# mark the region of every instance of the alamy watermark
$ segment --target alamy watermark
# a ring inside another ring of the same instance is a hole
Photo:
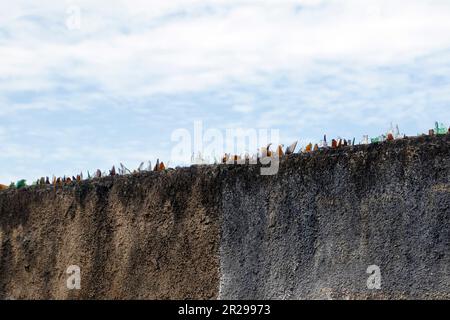
[[[72,265],[67,268],[66,273],[70,275],[67,279],[66,283],[67,289],[72,290],[80,290],[81,288],[81,270],[79,266],[75,265]]]
[[[371,265],[367,267],[366,273],[370,275],[367,280],[366,284],[368,289],[371,290],[380,290],[381,288],[381,271],[379,266],[375,265]]]
[[[252,164],[261,164],[261,175],[274,175],[278,173],[279,167],[279,153],[270,150],[271,145],[275,148],[279,147],[280,135],[278,129],[271,129],[237,128],[222,130],[214,128],[205,129],[202,121],[195,121],[193,128],[193,132],[185,128],[179,128],[172,132],[171,137],[171,141],[176,144],[172,147],[170,162],[182,164],[195,164],[224,163],[237,165]]]
[[[72,5],[66,9],[66,19],[65,24],[68,30],[79,30],[81,29],[82,19],[82,15],[80,6]]]

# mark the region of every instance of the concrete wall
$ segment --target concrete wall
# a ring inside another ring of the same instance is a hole
[[[424,140],[403,141],[375,146],[360,147],[355,150],[330,151],[308,156],[295,157],[282,164],[279,174],[273,177],[260,177],[256,170],[250,171],[245,168],[237,168],[225,177],[222,201],[221,280],[220,297],[228,299],[262,298],[281,299],[348,298],[429,298],[450,297],[450,231],[450,138],[428,142]],[[366,272],[369,265],[377,265],[381,270],[382,290],[368,290],[366,282],[369,276]]]
[[[218,250],[219,226],[218,210],[214,205],[219,202],[214,196],[221,193],[213,183],[209,170],[198,171],[194,168],[162,174],[151,173],[134,176],[101,179],[75,187],[66,187],[55,192],[52,188],[19,190],[0,194],[0,298],[64,299],[68,298],[97,299],[172,299],[193,298],[216,299],[219,276]],[[66,272],[69,265],[78,265],[81,270],[81,290],[67,290],[66,281],[69,276]]]
[[[323,151],[307,155],[293,155],[281,162],[279,173],[273,176],[261,176],[259,166],[218,166],[194,167],[171,171],[102,179],[56,190],[51,187],[0,192],[0,298],[60,298],[179,299],[183,298],[222,299],[411,298],[450,298],[450,136],[434,138],[425,137],[401,140],[383,144]],[[67,267],[75,264],[81,267],[81,290],[66,289]],[[379,266],[381,273],[381,290],[368,290],[366,283],[369,276],[366,271],[370,265]]]

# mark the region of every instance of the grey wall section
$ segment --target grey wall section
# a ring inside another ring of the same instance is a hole
[[[37,187],[0,192],[0,298],[117,299],[181,299],[185,298],[222,299],[405,298],[450,298],[449,252],[450,246],[450,135],[445,137],[408,139],[382,144],[317,152],[309,155],[294,155],[282,161],[279,173],[274,176],[261,176],[259,166],[202,166],[158,173],[147,173],[120,177],[99,179],[58,189]],[[366,286],[368,265],[377,265],[381,268],[382,290],[369,291]],[[67,267],[74,264],[81,266],[81,291],[66,289]]]
[[[450,226],[450,138],[436,139],[424,138],[324,152],[307,156],[295,156],[283,163],[277,176],[261,177],[257,169],[236,168],[224,176],[222,204],[221,274],[220,298],[229,299],[405,298],[450,298],[449,252]],[[381,271],[382,289],[373,291],[367,289],[368,265],[378,265]]]

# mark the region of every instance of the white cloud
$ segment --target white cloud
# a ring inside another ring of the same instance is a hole
[[[49,75],[50,71],[96,82],[106,91],[137,95],[157,93],[173,93],[202,90],[233,81],[258,81],[274,72],[307,73],[313,71],[318,61],[331,60],[367,66],[409,62],[422,55],[450,46],[450,3],[443,1],[289,1],[119,1],[113,6],[107,1],[81,1],[67,2],[67,6],[78,5],[82,10],[82,28],[80,32],[65,30],[65,6],[53,1],[45,1],[39,6],[30,6],[28,1],[14,5],[9,18],[1,25],[13,35],[0,52],[0,73],[9,76],[10,80],[0,84],[1,90],[46,90],[56,85]],[[295,13],[295,5],[305,6]],[[26,16],[38,17],[30,23]],[[41,19],[48,23],[41,25],[36,21]],[[122,33],[125,28],[130,33]]]

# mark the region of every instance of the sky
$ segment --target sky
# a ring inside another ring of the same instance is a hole
[[[30,1],[16,0],[0,2],[0,183],[6,184],[24,178],[30,182],[42,176],[74,175],[82,171],[106,170],[121,162],[131,169],[136,168],[141,161],[170,160],[174,142],[170,139],[176,129],[193,130],[195,121],[201,121],[204,127],[222,130],[233,128],[263,128],[279,130],[281,141],[286,144],[299,140],[302,145],[320,140],[323,135],[361,139],[363,135],[377,136],[389,129],[391,122],[398,125],[403,133],[410,135],[427,132],[437,120],[449,126],[450,115],[450,0],[328,0],[169,0],[148,0]]]

